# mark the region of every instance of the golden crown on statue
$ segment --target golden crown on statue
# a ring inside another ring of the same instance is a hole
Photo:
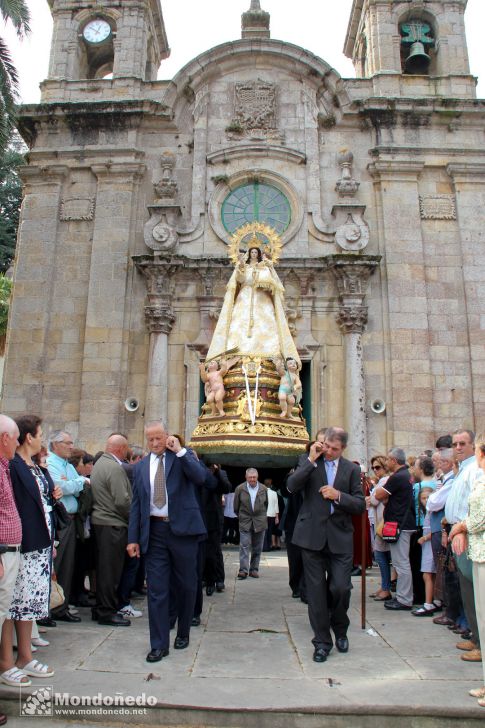
[[[245,253],[251,248],[258,248],[269,259],[275,264],[280,258],[282,246],[281,238],[275,230],[267,224],[255,221],[244,225],[237,229],[232,235],[229,248],[229,256],[235,265],[237,264],[241,253]]]

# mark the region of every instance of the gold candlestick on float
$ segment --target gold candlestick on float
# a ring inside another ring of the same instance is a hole
[[[302,415],[300,403],[302,391],[298,373],[301,368],[301,361],[286,318],[284,306],[284,287],[274,268],[281,253],[281,241],[276,231],[262,223],[254,222],[241,227],[232,237],[229,253],[235,267],[227,286],[223,304],[205,363],[217,361],[224,387],[224,402],[215,411],[212,395],[208,396],[190,443],[199,452],[226,464],[246,464],[250,456],[252,463],[272,467],[285,466],[294,462],[298,454],[302,452],[309,438]],[[226,358],[229,353],[233,355],[228,368]]]

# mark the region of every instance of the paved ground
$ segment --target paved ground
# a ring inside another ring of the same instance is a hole
[[[103,627],[91,621],[89,610],[80,610],[83,621],[78,625],[60,624],[47,632],[52,644],[35,655],[56,668],[56,677],[43,681],[36,679],[30,692],[45,681],[55,692],[81,696],[147,695],[156,699],[157,707],[137,716],[116,718],[112,708],[103,716],[78,712],[76,717],[94,721],[118,720],[119,724],[157,722],[163,713],[163,725],[249,725],[246,710],[260,716],[254,725],[263,726],[266,711],[280,711],[277,721],[273,712],[271,725],[313,725],[311,717],[321,713],[334,719],[332,724],[327,718],[325,725],[350,725],[349,715],[361,715],[360,722],[351,721],[353,725],[376,725],[375,716],[401,715],[400,728],[414,716],[423,717],[416,725],[423,726],[425,717],[440,718],[442,726],[458,717],[472,723],[485,719],[485,713],[467,693],[468,689],[482,684],[482,665],[463,662],[455,645],[457,638],[448,629],[434,625],[429,618],[418,619],[405,612],[389,612],[368,598],[366,631],[360,627],[360,579],[354,579],[349,654],[332,653],[325,664],[314,664],[306,605],[292,598],[287,582],[286,552],[268,553],[261,563],[261,578],[237,582],[237,551],[229,548],[226,552],[226,592],[205,599],[202,625],[192,630],[189,649],[171,652],[169,657],[151,667],[145,660],[149,647],[147,618],[136,619],[128,629]],[[10,727],[25,726],[27,718],[13,719],[19,715],[18,692],[3,685],[0,689],[0,708],[10,714]],[[378,569],[373,569],[367,579],[368,593],[378,587]],[[32,726],[43,728],[44,720],[38,717]],[[288,721],[288,713],[301,716],[298,721]],[[57,711],[57,720],[66,719]],[[144,609],[143,600],[135,603]]]

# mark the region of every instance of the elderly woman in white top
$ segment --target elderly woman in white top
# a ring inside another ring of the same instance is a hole
[[[468,555],[473,563],[473,583],[478,626],[481,645],[485,645],[485,433],[475,439],[475,454],[478,465],[482,472],[478,477],[471,492],[469,499],[469,509],[468,516],[462,521],[453,526],[449,537],[452,542],[452,549],[458,555],[463,553],[468,544]],[[485,707],[485,662],[482,662],[484,673],[484,687],[470,690],[470,695],[477,698],[480,706]]]

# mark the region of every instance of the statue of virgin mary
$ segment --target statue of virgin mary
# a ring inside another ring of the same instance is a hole
[[[247,252],[232,257],[236,260],[235,268],[227,285],[222,308],[207,356],[207,360],[221,358],[228,352],[244,357],[249,356],[275,360],[293,358],[301,368],[301,362],[293,339],[288,326],[284,308],[284,287],[273,266],[273,260],[278,258],[272,245],[265,245],[255,233],[249,241]]]

